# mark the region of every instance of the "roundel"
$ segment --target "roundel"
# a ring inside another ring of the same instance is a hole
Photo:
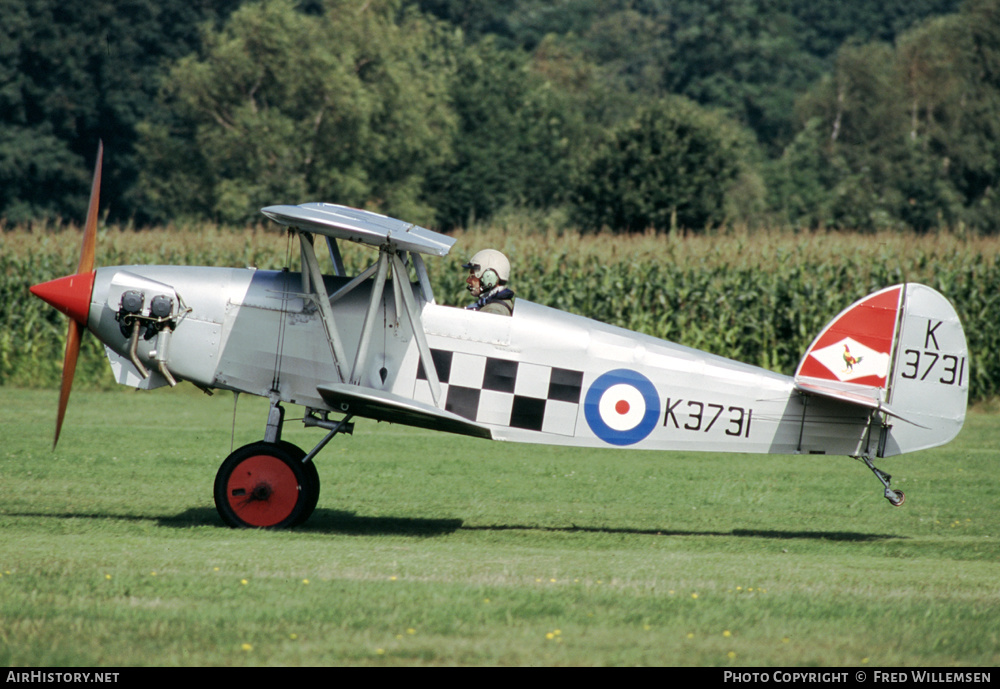
[[[658,396],[652,383],[643,375],[627,369],[619,369],[602,374],[590,387],[586,394],[584,407],[585,417],[592,431],[602,440],[610,444],[622,446],[634,444],[646,438],[658,422],[660,407]]]

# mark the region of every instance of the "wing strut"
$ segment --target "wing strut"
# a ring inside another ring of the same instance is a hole
[[[308,293],[315,292],[316,302],[319,309],[340,381],[344,382],[348,379],[344,368],[346,360],[341,340],[335,325],[330,301],[314,250],[311,233],[299,232],[300,243],[303,260],[303,275],[309,275],[311,284],[305,291]]]
[[[379,303],[382,298],[389,266],[388,252],[383,250],[380,253],[377,265],[377,271],[363,325],[358,347],[358,351],[350,379],[350,384],[359,385],[361,377],[367,363],[369,346]]]
[[[335,238],[331,236],[326,237],[329,253],[333,267],[334,275],[339,276],[346,276],[346,272],[345,268],[338,244]]]
[[[415,252],[411,252],[411,256],[417,273],[422,294],[426,302],[432,304],[436,303],[431,286],[429,277],[425,263],[421,255]]]
[[[406,269],[398,255],[393,254],[392,259],[396,280],[406,280],[406,284],[401,286],[402,300],[415,338],[425,374],[429,383],[435,406],[442,408],[440,384],[427,341],[420,314],[413,297],[412,291],[409,287]]]
[[[330,296],[330,300],[331,304],[335,303],[340,299],[344,297],[369,278],[375,273],[378,267],[377,262],[367,268],[348,283],[340,288]]]
[[[382,298],[390,266],[394,274],[393,287],[397,311],[405,311],[413,332],[422,364],[430,387],[435,406],[442,408],[441,387],[426,338],[420,312],[413,296],[406,268],[398,253],[388,246],[380,247],[378,262],[335,293],[332,298],[328,295],[314,250],[312,234],[298,229],[303,259],[303,288],[317,303],[340,380],[360,387],[368,359],[369,347],[374,330],[379,303]],[[334,319],[331,304],[369,277],[375,272],[375,279],[370,296],[358,345],[358,353],[348,376],[346,369],[348,363]],[[426,268],[418,255],[412,254],[423,294],[429,292],[429,282],[426,278]]]

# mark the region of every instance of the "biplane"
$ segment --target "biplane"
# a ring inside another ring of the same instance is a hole
[[[83,331],[90,331],[103,343],[117,382],[146,390],[188,381],[201,388],[259,395],[270,402],[261,440],[237,449],[223,461],[214,481],[215,504],[224,523],[236,527],[281,528],[303,523],[315,509],[321,488],[314,458],[337,435],[351,432],[358,417],[492,440],[594,448],[828,455],[846,455],[863,461],[879,480],[891,505],[902,505],[905,497],[873,463],[878,459],[941,445],[953,439],[964,424],[969,376],[967,344],[960,321],[948,299],[925,285],[909,283],[886,287],[848,306],[817,335],[791,377],[519,299],[510,317],[437,304],[432,292],[424,257],[446,257],[457,240],[413,224],[363,210],[325,203],[268,206],[261,213],[296,237],[301,255],[301,272],[246,268],[132,265],[94,268],[101,157],[99,152],[77,274],[32,287],[30,291],[70,316],[70,324],[56,428],[58,442]],[[326,432],[308,452],[282,439],[284,405],[304,406],[303,424]],[[354,276],[345,274],[340,243],[355,242],[373,249],[371,266]],[[324,275],[317,252],[324,242],[332,268]]]

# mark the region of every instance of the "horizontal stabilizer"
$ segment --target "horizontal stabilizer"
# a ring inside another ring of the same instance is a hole
[[[422,428],[488,439],[493,439],[490,429],[463,417],[408,398],[361,386],[339,383],[318,386],[317,389],[324,401],[338,411],[348,412],[355,415],[376,420],[402,424]]]
[[[881,390],[877,388],[866,390],[860,386],[840,385],[826,381],[814,381],[800,378],[795,380],[795,387],[802,392],[816,395],[874,409],[921,427],[925,427],[890,408],[881,399]]]
[[[443,257],[448,254],[456,239],[447,236],[416,225],[368,211],[327,203],[307,203],[299,205],[279,205],[266,207],[260,210],[265,216],[282,225],[335,238],[366,244],[377,248],[385,246],[395,250],[406,251]]]
[[[795,379],[795,388],[803,392],[822,396],[872,408],[880,408],[882,401],[879,388],[867,388],[845,384],[838,384],[828,381],[800,378]]]

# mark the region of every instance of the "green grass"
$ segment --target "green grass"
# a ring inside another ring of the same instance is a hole
[[[908,500],[899,510],[889,506],[870,471],[847,458],[589,451],[494,443],[360,421],[353,437],[338,437],[318,458],[323,487],[317,512],[303,528],[282,533],[223,528],[212,503],[213,475],[229,450],[234,407],[228,394],[209,398],[184,386],[172,392],[74,392],[59,448],[50,450],[57,393],[0,387],[0,665],[473,665],[996,666],[1000,661],[1000,544],[998,414],[972,413],[960,438],[947,447],[882,462]],[[236,445],[260,438],[267,405],[243,396],[236,414]],[[322,435],[290,420],[285,438],[310,448]]]

